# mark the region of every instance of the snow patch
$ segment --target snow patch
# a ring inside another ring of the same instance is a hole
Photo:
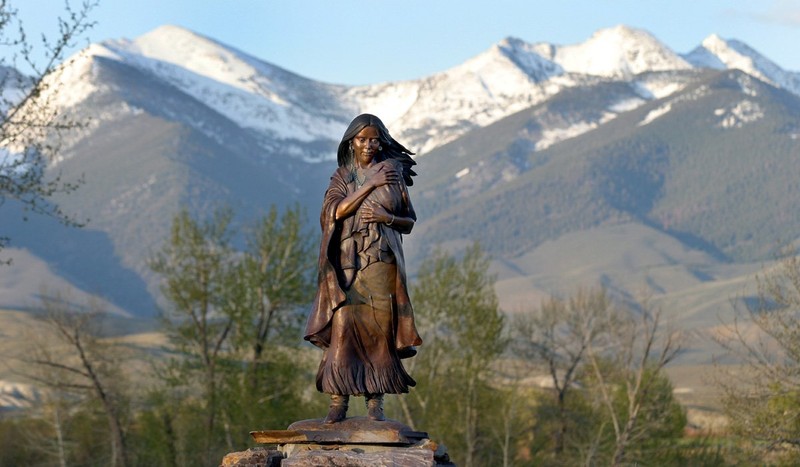
[[[696,101],[707,94],[709,90],[708,86],[702,85],[697,88],[691,92],[683,95],[679,96],[672,101],[677,102]]]
[[[686,86],[682,83],[674,82],[649,82],[642,85],[653,95],[656,100],[673,94],[682,90]]]
[[[682,102],[695,101],[699,99],[708,93],[709,89],[706,85],[702,85],[691,91],[675,97],[671,99],[657,108],[650,111],[638,125],[639,126],[643,126],[648,124],[669,112],[672,108],[674,104],[677,104]]]
[[[420,96],[420,83],[416,81],[406,81],[387,84],[388,83],[350,88],[344,95],[347,107],[352,109],[353,114],[361,112],[371,113],[380,117],[387,127],[391,129],[396,128],[401,120],[417,101]]]
[[[641,122],[639,122],[638,126],[644,126],[650,123],[660,117],[668,113],[672,108],[672,103],[669,102],[656,108],[650,111]]]
[[[535,148],[536,152],[545,149],[561,141],[575,137],[592,130],[596,128],[600,125],[616,117],[614,113],[606,113],[597,121],[587,121],[579,122],[565,128],[557,128],[544,130],[540,139],[536,143]]]
[[[627,112],[633,110],[646,103],[647,101],[643,99],[639,98],[629,98],[617,102],[609,106],[608,110],[617,113],[622,113]]]
[[[739,85],[742,92],[749,96],[754,97],[758,95],[755,85],[754,80],[751,76],[747,75],[737,75],[736,80]]]
[[[392,133],[408,147],[420,154],[453,140],[474,128],[486,126],[515,112],[523,110],[543,101],[566,87],[566,83],[574,83],[573,79],[561,80],[557,77],[540,83],[517,63],[518,56],[509,56],[510,52],[496,45],[487,51],[454,68],[418,81],[413,105],[396,122],[401,129]]]
[[[757,121],[765,116],[763,109],[757,103],[747,100],[743,100],[737,104],[728,111],[724,109],[716,109],[714,113],[717,117],[722,117],[717,126],[724,129],[737,128],[741,128],[743,125]]]
[[[136,207],[136,203],[143,199],[149,198],[150,190],[157,183],[157,178],[155,174],[151,174],[146,181],[127,190],[120,195],[110,200],[108,209],[113,213],[125,211]]]
[[[469,174],[470,170],[470,168],[468,167],[461,170],[455,174],[455,178],[458,179],[463,177]]]
[[[29,408],[38,403],[41,399],[41,394],[38,389],[29,384],[20,383],[0,380],[0,410],[7,409],[20,409]]]

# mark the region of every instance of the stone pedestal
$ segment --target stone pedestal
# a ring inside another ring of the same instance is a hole
[[[285,430],[254,431],[250,433],[257,443],[275,447],[251,449],[243,452],[228,454],[221,464],[225,467],[275,467],[362,466],[366,467],[383,466],[452,466],[445,448],[429,439],[427,433],[412,430],[407,426],[394,420],[372,421],[365,417],[353,417],[334,424],[324,424],[322,419],[305,420],[293,423]]]

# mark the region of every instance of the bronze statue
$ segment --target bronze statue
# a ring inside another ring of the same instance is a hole
[[[345,419],[350,395],[364,395],[370,420],[384,420],[382,395],[406,393],[416,383],[403,367],[401,360],[417,354],[415,347],[422,343],[415,326],[412,306],[409,299],[401,235],[411,231],[417,219],[406,188],[413,183],[413,153],[392,138],[379,117],[363,113],[352,121],[345,132],[337,151],[338,166],[325,193],[320,219],[322,234],[319,257],[318,290],[308,319],[304,338],[324,350],[316,380],[317,390],[331,395],[331,406],[324,423],[335,423]]]

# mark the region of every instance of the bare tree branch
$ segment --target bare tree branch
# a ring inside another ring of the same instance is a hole
[[[64,135],[85,126],[85,122],[62,114],[56,97],[64,91],[60,76],[70,66],[70,62],[62,63],[66,53],[95,24],[88,16],[99,3],[95,0],[83,0],[77,8],[73,8],[69,1],[65,1],[65,16],[58,18],[58,32],[54,37],[42,36],[40,49],[36,48],[30,41],[18,12],[8,0],[1,0],[0,5],[0,46],[6,49],[0,56],[0,115],[0,208],[9,200],[15,200],[20,204],[24,213],[30,212],[51,216],[68,225],[79,226],[84,223],[63,212],[53,200],[53,195],[73,192],[83,180],[63,181],[60,173],[49,171],[49,163],[61,151]],[[11,240],[0,235],[0,250]],[[23,74],[27,71],[16,69],[21,64],[30,71],[29,77]],[[37,60],[38,55],[44,57],[43,63]]]

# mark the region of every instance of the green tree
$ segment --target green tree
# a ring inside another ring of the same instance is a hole
[[[602,317],[612,304],[604,288],[593,290],[578,289],[576,293],[567,299],[552,297],[530,312],[523,312],[516,316],[513,327],[514,347],[518,356],[535,367],[543,365],[554,388],[555,411],[549,411],[550,403],[538,406],[539,416],[534,418],[536,426],[531,427],[538,432],[546,425],[551,433],[553,457],[557,459],[563,454],[570,427],[580,422],[569,409],[567,397],[576,391],[576,383],[586,359],[586,353],[594,341],[598,339],[602,331]]]
[[[410,367],[411,374],[418,380],[418,387],[406,397],[400,399],[407,423],[442,437],[451,449],[451,455],[464,455],[459,461],[465,466],[480,465],[488,461],[485,449],[494,443],[490,428],[482,424],[498,401],[499,392],[492,386],[493,365],[506,348],[507,340],[504,335],[504,316],[499,308],[494,286],[494,277],[488,274],[489,260],[477,244],[473,244],[459,260],[443,252],[436,253],[421,265],[418,276],[412,288],[412,299],[418,326],[424,345]]]
[[[0,0],[0,63],[0,126],[0,207],[8,200],[14,200],[21,204],[23,211],[49,215],[68,225],[78,225],[74,218],[63,212],[52,199],[57,193],[68,193],[76,189],[80,181],[64,182],[59,174],[48,173],[48,164],[59,152],[62,146],[62,136],[84,124],[63,114],[56,103],[59,94],[65,92],[58,77],[67,65],[61,63],[66,53],[94,24],[88,17],[98,2],[91,0],[83,0],[78,8],[73,8],[69,1],[65,2],[65,16],[58,18],[58,33],[48,36],[43,34],[40,48],[30,41],[18,12],[9,0]],[[0,234],[0,250],[8,243],[9,239]]]
[[[287,338],[294,342],[299,332],[301,314],[296,312],[298,308],[311,302],[315,288],[313,273],[315,269],[315,253],[313,235],[305,231],[305,220],[299,205],[288,209],[280,217],[274,205],[269,212],[257,220],[247,233],[247,248],[240,263],[239,276],[241,289],[237,295],[241,299],[240,328],[246,331],[237,334],[237,344],[252,348],[249,363],[253,390],[257,385],[259,372],[266,363],[266,350],[270,347],[274,348],[281,343],[287,343]]]
[[[648,300],[642,300],[638,311],[610,307],[600,316],[605,331],[599,343],[592,341],[587,350],[587,360],[590,367],[593,391],[600,406],[605,408],[604,415],[611,423],[613,430],[613,453],[609,462],[614,466],[637,460],[633,454],[633,447],[648,438],[652,438],[663,429],[669,411],[675,404],[669,382],[663,375],[663,370],[681,351],[681,333],[662,329],[663,310],[651,308]],[[685,417],[677,422],[685,424]],[[684,425],[679,425],[678,436]]]
[[[219,409],[219,387],[223,375],[220,368],[224,364],[226,346],[236,321],[238,308],[230,306],[233,301],[228,292],[235,266],[233,249],[231,245],[231,230],[232,210],[223,208],[216,211],[211,219],[201,222],[195,221],[186,209],[182,210],[174,217],[169,241],[150,261],[151,269],[163,277],[162,292],[170,304],[164,320],[171,342],[180,353],[181,359],[178,363],[177,381],[187,384],[193,378],[199,378],[202,389],[203,411],[205,415],[204,451],[209,458],[215,444],[214,437]]]
[[[662,370],[675,356],[680,349],[679,336],[663,329],[661,310],[651,310],[645,300],[636,312],[614,302],[603,288],[589,290],[579,289],[567,299],[552,297],[530,312],[517,315],[513,328],[515,354],[533,370],[547,374],[553,389],[542,389],[533,410],[530,442],[535,457],[545,465],[592,464],[598,463],[615,465],[651,458],[655,450],[662,449],[681,436],[686,420],[682,409],[672,395],[672,387]]]
[[[304,308],[311,302],[316,289],[314,279],[316,253],[314,235],[307,231],[305,219],[300,205],[286,209],[280,216],[275,207],[244,228],[246,249],[238,256],[231,293],[232,302],[235,303],[237,320],[232,339],[235,361],[242,361],[245,369],[237,368],[227,377],[226,415],[231,424],[239,427],[240,444],[246,443],[248,432],[265,420],[286,425],[305,412],[303,408],[312,408],[315,404],[304,404],[299,400],[309,382],[299,370],[308,365],[299,349]]]
[[[44,420],[31,417],[0,417],[0,466],[41,465],[55,465],[64,466],[66,462],[63,455],[59,454],[57,446],[54,453],[50,444],[54,429]],[[20,442],[21,437],[42,442],[33,446],[26,442]]]
[[[730,365],[718,365],[717,383],[723,393],[722,402],[734,433],[739,435],[751,445],[760,460],[764,453],[794,464],[800,457],[800,363],[800,260],[795,249],[787,249],[782,259],[756,276],[757,297],[756,301],[740,300],[734,302],[735,319],[714,338],[738,364]]]
[[[151,433],[143,433],[138,441],[150,447],[150,457],[157,456],[163,464],[181,464],[206,461],[223,452],[245,447],[250,442],[249,433],[267,420],[275,424],[287,424],[319,406],[302,400],[311,370],[300,349],[302,310],[311,300],[314,289],[311,282],[314,268],[313,237],[304,229],[304,217],[298,205],[278,214],[276,207],[239,231],[232,226],[233,212],[227,208],[217,210],[209,220],[197,221],[184,209],[174,218],[170,239],[151,260],[151,268],[162,276],[164,296],[169,302],[165,323],[178,357],[173,365],[160,370],[160,379],[170,384],[153,392],[141,421]],[[191,448],[194,439],[204,439],[202,449]],[[240,250],[233,245],[241,232],[244,248]],[[191,393],[193,382],[203,388],[202,394]],[[205,421],[198,420],[198,413],[204,414]],[[193,459],[199,449],[203,455]]]

